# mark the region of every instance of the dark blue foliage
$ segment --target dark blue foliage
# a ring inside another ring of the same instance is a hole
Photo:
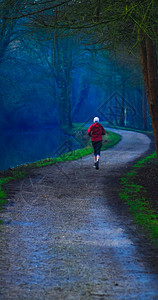
[[[117,125],[126,126],[134,128],[150,128],[150,120],[147,107],[145,114],[142,114],[142,103],[144,87],[142,81],[140,66],[136,65],[131,59],[131,65],[127,65],[128,55],[121,64],[118,59],[110,57],[108,52],[104,50],[96,53],[86,50],[84,46],[76,38],[68,37],[63,39],[40,41],[40,39],[35,40],[28,39],[26,35],[21,37],[17,36],[13,41],[8,43],[6,50],[0,60],[0,120],[1,144],[0,169],[8,168],[22,163],[29,162],[42,158],[53,156],[57,153],[57,149],[66,141],[64,134],[71,132],[72,122],[81,122],[88,123],[92,121],[93,117],[97,115],[109,125]],[[70,149],[81,146],[73,142],[73,137]],[[125,125],[125,108],[127,112]]]

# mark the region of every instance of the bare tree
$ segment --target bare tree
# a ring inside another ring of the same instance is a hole
[[[122,45],[126,46],[127,50],[133,53],[137,47],[140,48],[140,56],[143,74],[148,100],[149,107],[152,123],[155,140],[156,151],[158,157],[158,83],[157,52],[158,32],[157,30],[158,4],[157,0],[134,0],[128,1],[116,0],[118,1],[109,0],[105,1],[101,0],[80,1],[76,0],[66,1],[37,1],[32,10],[26,12],[24,16],[28,16],[32,15],[33,25],[38,28],[53,28],[60,29],[63,35],[65,34],[67,29],[78,31],[84,36],[89,36],[90,42],[99,45],[103,48],[107,47],[115,50]]]

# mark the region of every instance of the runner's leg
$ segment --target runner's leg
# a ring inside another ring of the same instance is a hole
[[[94,163],[98,162],[97,161],[97,157],[98,156],[94,155]]]
[[[96,142],[92,141],[92,145],[94,149],[94,168],[96,166],[97,158],[97,151],[96,144],[97,146]]]
[[[96,150],[97,156],[96,169],[99,169],[99,162],[100,156],[100,152],[102,145],[102,141],[99,141],[97,145],[97,149]]]

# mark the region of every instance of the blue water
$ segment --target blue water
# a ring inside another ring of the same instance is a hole
[[[59,129],[45,129],[45,130],[30,132],[3,132],[3,136],[1,133],[0,142],[0,170],[6,170],[6,169],[18,166],[22,164],[29,163],[42,159],[46,158],[55,157],[62,155],[63,153],[83,147],[80,142],[73,137],[62,133]]]

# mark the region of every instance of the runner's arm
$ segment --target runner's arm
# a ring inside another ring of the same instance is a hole
[[[91,138],[92,132],[92,124],[88,129],[88,134]]]

